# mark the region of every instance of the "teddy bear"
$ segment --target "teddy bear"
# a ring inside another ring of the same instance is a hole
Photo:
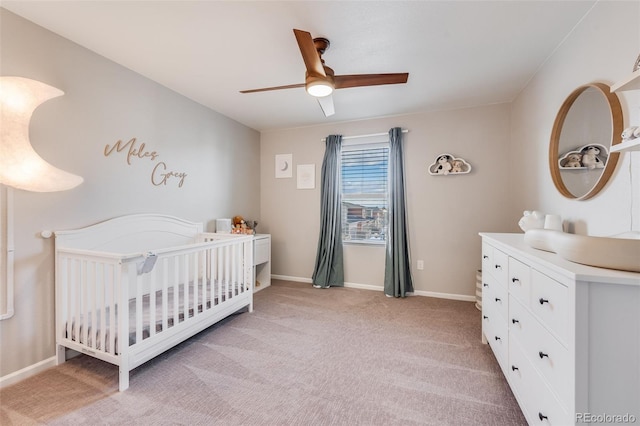
[[[245,221],[242,216],[234,216],[232,219],[232,230],[231,232],[235,234],[244,234],[245,232],[246,226]]]
[[[582,156],[578,153],[572,153],[567,155],[566,160],[563,166],[563,167],[568,168],[578,167],[582,167],[582,163],[581,162]]]
[[[441,174],[448,175],[452,168],[452,164],[451,164],[449,155],[442,155],[437,158],[436,165],[435,173],[437,174]]]
[[[597,157],[600,153],[600,149],[595,146],[588,146],[584,148],[582,156],[582,164],[586,167],[591,170],[597,168],[604,168],[604,163]]]
[[[452,166],[451,173],[462,173],[463,171],[463,161],[461,160],[454,160],[451,162]]]

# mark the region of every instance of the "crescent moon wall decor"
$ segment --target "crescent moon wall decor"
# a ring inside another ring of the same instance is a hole
[[[48,163],[39,156],[32,147],[29,138],[29,123],[34,110],[41,104],[48,100],[65,94],[60,90],[38,81],[20,77],[2,76],[0,80],[0,121],[2,125],[0,129],[0,183],[16,188],[36,192],[53,192],[71,189],[83,182],[83,178],[57,168]]]
[[[292,154],[279,154],[275,156],[275,178],[292,178]]]

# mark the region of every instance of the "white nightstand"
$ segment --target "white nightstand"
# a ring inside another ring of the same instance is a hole
[[[271,267],[270,263],[271,257],[271,238],[270,234],[256,234],[254,244],[254,293],[271,285]]]

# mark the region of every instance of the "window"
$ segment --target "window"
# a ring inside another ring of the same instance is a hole
[[[389,148],[387,143],[350,144],[342,146],[341,157],[342,219],[342,242],[385,243],[386,235],[388,219],[387,209],[388,203],[388,162]]]

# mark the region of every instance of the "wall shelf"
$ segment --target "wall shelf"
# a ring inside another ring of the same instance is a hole
[[[624,141],[611,147],[610,152],[621,152],[636,151],[640,151],[640,138]]]
[[[626,78],[622,80],[611,86],[610,91],[612,93],[631,90],[640,90],[640,68]]]
[[[633,90],[640,90],[640,69],[637,69],[626,78],[611,86],[610,92],[612,93]],[[635,139],[627,140],[615,145],[611,146],[610,152],[621,152],[640,151],[640,137]]]

